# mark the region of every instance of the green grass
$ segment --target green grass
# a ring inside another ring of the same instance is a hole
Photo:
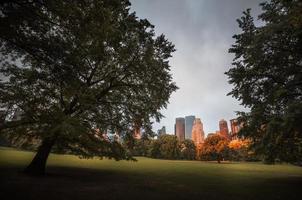
[[[1,179],[0,186],[0,197],[7,197],[4,199],[37,199],[45,200],[70,199],[74,200],[79,199],[155,199],[242,199],[246,200],[251,199],[302,199],[302,168],[290,165],[264,165],[260,163],[228,163],[220,164],[207,162],[158,160],[140,157],[137,162],[129,161],[120,161],[92,159],[88,160],[83,159],[70,155],[60,155],[52,154],[48,160],[47,169],[48,174],[44,177],[29,177],[20,172],[31,160],[34,154],[31,152],[19,151],[12,149],[0,148],[0,175]]]

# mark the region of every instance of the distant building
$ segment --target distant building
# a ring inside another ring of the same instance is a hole
[[[185,119],[185,139],[192,139],[192,131],[193,125],[195,118],[195,116],[186,116]]]
[[[223,119],[219,121],[219,129],[220,135],[228,139],[230,139],[229,134],[229,132],[227,122],[227,121]]]
[[[181,118],[176,118],[175,127],[175,134],[177,137],[179,141],[184,141],[185,139],[185,118],[183,118],[179,117]]]
[[[134,130],[134,134],[133,135],[135,139],[141,139],[141,131],[140,127],[135,127]]]
[[[238,139],[238,133],[242,127],[242,126],[243,125],[239,124],[238,119],[232,119],[230,120],[231,130],[231,138],[232,140],[237,139]]]
[[[203,125],[200,119],[201,118],[196,118],[194,121],[193,127],[192,130],[192,139],[195,145],[197,146],[201,144],[203,144],[204,140],[204,134]]]
[[[167,134],[166,133],[166,129],[164,125],[162,128],[157,131],[158,136],[163,135]]]

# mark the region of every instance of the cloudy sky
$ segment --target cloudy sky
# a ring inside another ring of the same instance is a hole
[[[153,126],[155,130],[165,125],[168,133],[174,134],[174,125],[176,117],[182,117],[188,115],[194,115],[201,118],[204,125],[204,129],[205,133],[213,132],[218,129],[218,120],[225,119],[228,121],[236,116],[235,112],[244,109],[239,102],[226,94],[231,91],[232,86],[227,83],[227,78],[224,74],[231,66],[233,55],[228,53],[228,49],[234,41],[231,36],[240,31],[237,24],[236,19],[241,17],[243,9],[252,8],[252,13],[255,17],[261,11],[258,5],[263,0],[160,0],[131,0],[132,6],[132,11],[136,12],[138,17],[143,18],[147,18],[151,23],[155,25],[155,30],[157,34],[165,34],[167,38],[175,44],[177,50],[170,60],[171,70],[174,80],[180,89],[171,96],[167,109],[162,111],[165,116],[160,123]]]

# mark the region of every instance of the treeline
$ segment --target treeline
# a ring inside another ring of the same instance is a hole
[[[196,148],[194,144],[191,140],[186,140],[182,142],[179,142],[176,136],[172,135],[162,135],[157,138],[158,139],[146,138],[142,137],[144,138],[137,140],[137,138],[134,142],[134,143],[133,147],[128,148],[129,152],[134,156],[144,156],[153,158],[166,159],[175,159],[194,160],[196,156]]]
[[[133,145],[127,150],[134,156],[144,156],[153,158],[164,159],[187,160],[197,160],[212,161],[216,161],[220,162],[224,160],[237,161],[256,161],[262,159],[255,155],[253,151],[250,150],[250,143],[246,140],[234,140],[230,141],[223,137],[219,135],[214,135],[209,137],[205,139],[204,143],[196,146],[192,140],[187,139],[183,141],[179,141],[176,136],[172,135],[160,135],[157,139],[147,138],[143,138],[138,140],[134,140]]]

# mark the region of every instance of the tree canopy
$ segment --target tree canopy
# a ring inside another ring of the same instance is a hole
[[[196,147],[193,141],[189,139],[185,139],[184,141],[180,142],[180,157],[181,159],[190,160],[195,160],[196,158]]]
[[[162,116],[159,110],[166,107],[169,97],[177,88],[172,79],[168,60],[175,49],[173,44],[166,39],[164,35],[155,36],[153,25],[147,19],[138,19],[135,14],[129,12],[130,4],[129,0],[107,0],[93,1],[89,0],[61,1],[57,0],[47,1],[32,1],[28,0],[18,1],[1,1],[0,7],[1,47],[0,46],[1,62],[0,72],[3,77],[0,82],[0,105],[6,112],[8,117],[17,111],[21,113],[19,120],[8,120],[0,126],[1,133],[7,134],[12,137],[34,138],[42,142],[32,165],[38,166],[42,159],[45,164],[50,149],[54,146],[66,149],[83,157],[106,156],[118,159],[125,159],[129,158],[119,143],[104,136],[105,132],[117,133],[123,137],[132,137],[133,130],[138,127],[143,128],[146,133],[151,133],[151,119],[159,120]],[[44,172],[44,168],[38,168],[33,167],[32,171]]]
[[[158,137],[158,139],[156,139],[151,142],[150,149],[150,156],[154,158],[171,159],[176,159],[180,158],[180,145],[178,140],[176,136],[174,135],[163,134]]]
[[[255,25],[254,20],[250,13],[250,9],[246,10],[241,18],[237,20],[242,32],[233,36],[236,41],[228,51],[235,54],[232,68],[226,73],[230,82],[234,87],[229,94],[241,101],[242,105],[250,109],[250,112],[239,112],[240,118],[245,127],[240,131],[240,135],[251,139],[257,152],[263,154],[267,162],[272,162],[276,159],[292,162],[301,161],[302,155],[302,126],[301,122],[302,116],[302,14],[302,2],[298,0],[273,0],[260,4],[263,12],[258,17],[260,21],[258,26]]]
[[[210,136],[205,139],[204,143],[201,148],[200,159],[203,160],[217,160],[218,164],[219,163],[224,159],[227,158],[228,150],[229,150],[228,146],[229,142],[227,138],[218,134],[217,134]]]

